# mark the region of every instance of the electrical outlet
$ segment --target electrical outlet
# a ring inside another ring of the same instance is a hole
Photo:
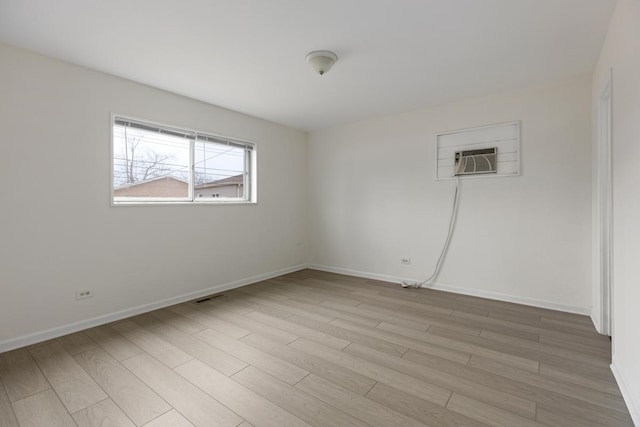
[[[76,300],[79,300],[93,297],[94,295],[93,290],[91,289],[84,289],[82,290],[77,290],[76,293]]]
[[[407,265],[411,264],[411,259],[409,258],[401,258],[401,264],[403,264]]]

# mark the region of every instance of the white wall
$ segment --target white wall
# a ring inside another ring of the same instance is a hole
[[[591,294],[591,79],[584,77],[551,86],[467,100],[430,109],[376,119],[310,134],[309,155],[311,263],[326,269],[392,280],[428,278],[431,274],[446,235],[455,181],[435,181],[435,136],[439,132],[510,121],[521,121],[522,147],[522,175],[518,177],[471,179],[464,180],[457,224],[437,285],[442,288],[584,313],[590,312]],[[409,266],[399,264],[402,257],[412,258]]]
[[[0,351],[58,334],[115,316],[127,314],[139,307],[220,286],[242,283],[255,277],[294,268],[306,262],[306,134],[251,117],[212,106],[152,88],[0,44]],[[110,207],[110,116],[111,112],[253,141],[258,144],[258,205],[237,206]],[[79,302],[75,300],[75,289],[93,288],[96,297]]]
[[[595,107],[611,68],[613,71],[613,237],[613,360],[612,367],[635,423],[640,426],[640,275],[638,271],[640,256],[640,170],[639,166],[640,151],[640,0],[619,0],[611,21],[608,34],[593,76],[593,102]],[[597,189],[594,185],[594,197]]]

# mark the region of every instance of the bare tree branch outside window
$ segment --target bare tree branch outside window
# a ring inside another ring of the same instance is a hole
[[[171,149],[161,142],[152,140],[146,135],[128,132],[127,127],[123,127],[124,131],[119,145],[115,148],[120,150],[114,154],[114,187],[158,178],[171,176],[187,181],[189,176],[188,166],[178,160],[176,155]]]

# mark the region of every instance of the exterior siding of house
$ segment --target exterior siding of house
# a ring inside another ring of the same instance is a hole
[[[243,197],[243,184],[228,184],[214,187],[208,187],[200,188],[196,187],[195,191],[196,193],[196,197],[210,198],[211,197],[226,197],[239,198]]]
[[[130,184],[114,189],[114,197],[189,197],[188,184],[184,181],[171,177],[164,177]],[[242,198],[244,195],[243,175],[240,175],[200,185],[195,187],[195,198],[227,197],[228,198]]]
[[[145,182],[137,183],[114,189],[114,197],[188,197],[188,185],[186,182],[170,177],[166,177]]]
[[[195,187],[195,193],[196,197],[208,198],[215,197],[219,197],[242,198],[244,195],[244,184],[242,175],[237,175],[200,185]]]

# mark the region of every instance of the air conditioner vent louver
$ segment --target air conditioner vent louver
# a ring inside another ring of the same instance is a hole
[[[195,304],[200,304],[216,298],[224,297],[224,295],[222,294],[216,294],[214,295],[207,296],[196,300],[194,300],[191,302]]]
[[[465,175],[488,174],[497,173],[497,147],[492,148],[461,151],[455,152],[455,165],[454,167],[456,176]]]

